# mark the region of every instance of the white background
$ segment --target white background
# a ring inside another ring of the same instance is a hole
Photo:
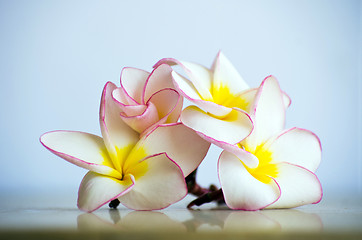
[[[337,194],[362,194],[361,179],[361,77],[362,56],[361,2],[345,0],[264,1],[200,0],[166,1],[0,1],[0,74],[1,140],[0,195],[15,192],[41,192],[45,194],[53,191],[76,193],[85,171],[51,154],[39,142],[39,136],[46,131],[61,129],[76,130],[99,134],[98,111],[101,92],[106,80],[119,84],[120,69],[127,66],[135,67],[151,71],[153,63],[166,56],[200,63],[209,67],[220,48],[225,53],[251,87],[257,87],[266,76],[272,74],[278,78],[282,88],[292,99],[292,104],[287,113],[287,127],[299,126],[315,132],[321,138],[323,149],[323,159],[317,174],[323,185],[325,196]],[[198,179],[202,185],[218,184],[216,165],[220,150],[214,147],[200,167]]]

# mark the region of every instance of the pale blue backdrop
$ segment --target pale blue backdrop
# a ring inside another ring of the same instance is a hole
[[[98,107],[102,88],[106,81],[112,81],[118,84],[121,68],[128,66],[151,70],[154,63],[162,57],[172,57],[201,63],[209,67],[220,48],[230,59],[250,86],[257,87],[266,75],[274,74],[279,80],[282,88],[292,99],[292,104],[287,113],[287,127],[297,126],[314,131],[321,139],[323,147],[323,161],[317,172],[325,191],[325,196],[346,193],[362,193],[361,180],[361,42],[361,1],[344,0],[264,1],[217,0],[151,1],[29,1],[0,1],[0,67],[1,141],[0,194],[15,192],[41,192],[45,194],[56,191],[76,194],[80,182],[85,171],[53,155],[40,145],[38,138],[43,132],[58,129],[78,130],[99,134]],[[220,150],[214,147],[200,167],[199,182],[203,185],[218,183],[216,164]]]

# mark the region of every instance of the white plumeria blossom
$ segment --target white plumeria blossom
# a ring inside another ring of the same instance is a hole
[[[120,81],[121,86],[113,91],[112,95],[121,111],[120,117],[132,128],[143,135],[150,131],[154,128],[161,124],[177,122],[181,112],[183,104],[183,99],[175,89],[172,82],[172,78],[171,74],[172,68],[166,64],[161,64],[150,73],[140,69],[127,67],[122,70]]]
[[[199,133],[201,137],[212,143],[219,142],[224,142],[232,144],[236,144],[249,135],[252,130],[253,126],[252,120],[248,114],[249,109],[257,91],[257,88],[249,88],[246,83],[229,60],[225,56],[222,52],[219,52],[216,57],[210,70],[202,65],[189,62],[168,58],[161,59],[154,67],[157,67],[164,64],[175,65],[179,65],[186,73],[189,79],[172,70],[172,74],[174,84],[179,93],[196,105],[189,106],[182,111],[180,119],[187,126]],[[284,102],[286,107],[290,105],[290,100],[288,96],[283,93]]]
[[[221,141],[234,144],[240,141],[249,135],[253,127],[252,121],[249,116],[244,110],[248,99],[240,98],[240,94],[249,88],[229,60],[220,52],[215,59],[212,67],[209,69],[201,65],[189,62],[168,58],[162,59],[153,67],[157,67],[162,64],[177,65],[181,66],[189,78],[189,80],[174,71],[172,73],[174,84],[179,93],[195,104],[184,109],[180,118],[183,123],[197,132],[204,138],[210,142],[217,141]]]
[[[219,177],[226,203],[231,209],[254,210],[266,208],[289,208],[319,202],[323,196],[321,184],[314,173],[320,164],[321,158],[321,142],[315,134],[305,129],[295,128],[284,130],[285,112],[285,106],[283,94],[277,81],[273,76],[269,76],[262,83],[258,90],[250,109],[250,114],[253,118],[254,128],[252,134],[239,143],[235,145],[225,143],[215,143],[225,149],[220,156],[218,164]]]
[[[78,195],[78,207],[82,210],[90,212],[117,198],[126,207],[137,210],[145,210],[162,209],[182,199],[188,193],[184,177],[196,169],[206,154],[210,144],[202,139],[192,130],[179,123],[160,125],[139,139],[139,134],[120,119],[121,110],[110,94],[118,87],[109,81],[104,88],[101,101],[100,112],[100,121],[102,138],[92,134],[72,131],[55,131],[47,133],[41,136],[40,141],[46,148],[55,154],[76,165],[89,170],[81,182]]]

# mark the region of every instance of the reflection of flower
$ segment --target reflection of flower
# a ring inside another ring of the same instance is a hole
[[[111,92],[117,88],[113,83],[107,83],[103,91],[100,110],[100,122],[103,139],[97,136],[87,133],[68,131],[55,131],[44,134],[40,139],[43,145],[55,154],[76,165],[90,170],[84,178],[80,186],[78,200],[78,208],[87,211],[93,211],[114,199],[118,198],[122,204],[132,209],[145,210],[164,208],[184,197],[187,193],[184,177],[197,167],[207,152],[209,145],[190,129],[178,123],[159,126],[140,139],[138,133],[133,130],[119,118],[120,111],[112,99]]]
[[[204,232],[217,231],[221,233],[239,233],[294,232],[318,232],[323,230],[323,224],[320,218],[317,214],[313,214],[293,209],[283,210],[245,211],[227,211],[218,209],[199,211],[182,211],[168,209],[162,212],[148,211],[136,211],[120,210],[98,211],[96,214],[92,213],[86,213],[79,215],[77,219],[78,229],[86,231],[91,230],[119,230],[132,233],[155,232],[159,233],[188,232]]]
[[[178,93],[173,87],[171,73],[172,69],[168,65],[164,64],[154,69],[151,73],[135,68],[123,68],[121,76],[121,86],[113,91],[113,97],[121,111],[120,116],[128,125],[136,131],[144,134],[150,131],[158,125],[166,123],[173,123],[177,121],[181,112],[183,101],[182,97]]]
[[[78,216],[77,221],[79,230],[120,230],[130,232],[166,232],[170,231],[175,232],[185,232],[186,230],[185,226],[181,222],[173,220],[166,215],[160,212],[144,211],[135,211],[129,212],[124,216],[119,215],[124,211],[110,210],[109,212],[110,216],[109,217],[102,215],[90,213],[85,213]]]
[[[251,212],[249,211],[242,211],[232,212],[225,221],[224,227],[224,231],[229,232],[259,232],[266,231],[297,232],[318,232],[323,229],[323,225],[319,216],[315,214],[306,213],[301,211],[287,209],[289,210],[268,210]]]
[[[217,56],[211,69],[208,69],[200,65],[170,58],[162,59],[154,66],[157,67],[161,64],[166,63],[172,65],[176,64],[182,67],[190,79],[187,79],[175,72],[171,72],[176,87],[179,92],[197,106],[190,106],[184,109],[181,115],[181,121],[187,126],[195,130],[208,141],[222,141],[234,144],[240,141],[250,134],[253,126],[249,115],[244,111],[249,101],[253,94],[245,94],[245,97],[241,95],[248,87],[229,60],[220,52]]]
[[[250,111],[254,124],[253,133],[235,146],[225,143],[215,143],[226,150],[219,157],[219,175],[226,203],[231,209],[255,210],[267,207],[276,208],[289,208],[311,203],[316,203],[320,201],[322,196],[322,191],[320,183],[314,172],[319,165],[321,157],[321,147],[318,137],[311,132],[303,129],[295,128],[283,131],[285,118],[285,109],[282,92],[276,79],[271,76],[264,80],[258,90]]]

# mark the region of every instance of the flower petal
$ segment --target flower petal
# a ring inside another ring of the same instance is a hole
[[[158,154],[145,159],[141,162],[147,166],[147,171],[140,171],[144,174],[140,176],[135,175],[135,185],[130,192],[118,198],[122,204],[129,208],[136,210],[149,210],[162,209],[180,200],[186,196],[187,192],[187,188],[185,183],[184,176],[178,165],[168,158],[166,154]],[[137,164],[134,168],[129,170],[131,171],[139,172],[138,167],[145,167],[141,164]]]
[[[244,100],[246,107],[244,110],[249,113],[251,113],[251,111],[252,105],[255,99],[256,93],[257,95],[258,88],[250,88],[252,89],[248,89],[240,93],[239,96]],[[286,109],[290,106],[291,102],[291,100],[289,96],[284,92],[282,92],[283,96],[283,100],[285,108]]]
[[[157,92],[151,96],[148,103],[150,103],[154,104],[157,108],[158,113],[160,118],[166,118],[165,121],[166,121],[168,116],[174,111],[177,105],[178,107],[176,110],[178,110],[178,116],[180,115],[181,111],[179,104],[180,100],[182,104],[182,99],[176,90],[172,89],[164,89]],[[176,121],[178,118],[177,116]]]
[[[146,82],[144,90],[143,95],[144,102],[147,102],[152,95],[160,90],[168,88],[169,89],[174,89],[174,86],[172,80],[172,74],[171,76],[172,69],[169,65],[165,64],[161,64],[151,72]]]
[[[216,139],[209,138],[205,136],[204,137],[205,139],[228,152],[231,153],[240,159],[242,159],[242,161],[246,166],[250,168],[254,168],[258,166],[259,162],[258,158],[254,155],[248,152],[241,148],[240,148],[236,145],[225,142],[219,141],[214,140]]]
[[[40,142],[49,150],[53,153],[69,162],[86,169],[102,174],[115,177],[122,177],[121,173],[115,170],[111,160],[108,155],[106,148],[103,142],[103,139],[95,135],[87,133],[71,131],[54,131],[43,134],[40,138]]]
[[[109,82],[105,86],[102,94],[100,110],[100,122],[101,130],[104,142],[107,148],[109,154],[113,162],[114,167],[121,172],[121,166],[122,162],[128,154],[132,148],[138,141],[139,137],[138,133],[131,128],[124,122],[121,120],[120,115],[121,111],[117,104],[113,99],[111,95],[112,91],[117,88],[113,83]]]
[[[165,152],[169,158],[170,158],[179,165],[183,172],[185,177],[197,168],[206,155],[210,145],[210,143],[206,142],[192,130],[180,123],[160,125],[141,140],[134,149],[140,148],[144,149],[148,155],[156,154]]]
[[[268,148],[272,153],[273,158],[273,162],[277,163],[282,162],[286,162],[298,165],[307,169],[313,172],[317,169],[320,163],[321,159],[321,144],[319,138],[313,133],[307,130],[298,128],[292,128],[285,131],[276,138],[268,141]]]
[[[179,93],[191,101],[197,100],[201,100],[201,96],[199,94],[197,90],[190,81],[176,72],[174,71],[171,73],[173,81],[175,87]]]
[[[259,145],[267,141],[271,137],[283,131],[285,119],[285,110],[282,92],[281,91],[277,80],[273,76],[269,76],[263,81],[258,90],[252,109],[251,114],[254,118],[253,117],[254,125],[254,129],[252,133],[246,141],[248,146],[253,150]]]
[[[220,156],[218,164],[219,177],[226,204],[232,209],[247,210],[258,210],[264,208],[269,205],[278,200],[280,196],[280,190],[278,184],[274,181],[269,182],[271,183],[266,184],[254,178],[247,170],[237,157],[229,152],[223,151]]]
[[[201,136],[209,137],[219,141],[235,144],[239,142],[248,136],[252,130],[253,126],[252,121],[248,115],[244,111],[237,109],[232,109],[231,113],[224,118],[220,119],[210,115],[195,106],[189,106],[182,111],[180,119],[182,123],[188,127],[202,134]]]
[[[145,111],[142,114],[134,116],[128,116],[124,113],[121,113],[120,116],[124,122],[128,124],[131,128],[135,130],[136,132],[141,133],[146,129],[151,126],[155,123],[159,121],[158,110],[155,105],[151,102],[146,105],[147,107]],[[138,105],[141,106],[145,106],[143,105]]]
[[[213,79],[213,93],[215,94],[219,92],[218,89],[226,87],[234,94],[237,94],[249,88],[245,81],[243,79],[232,64],[225,56],[221,51],[220,51],[214,61],[212,69],[214,70]],[[214,95],[214,97],[218,97],[216,96]]]
[[[125,89],[123,87],[119,87],[112,92],[112,96],[116,102],[117,101],[120,105],[121,106],[135,106],[139,105],[133,98],[129,96]]]
[[[162,64],[174,65],[178,65],[185,71],[187,76],[189,77],[190,81],[197,90],[198,94],[200,94],[201,98],[205,100],[212,100],[212,96],[210,90],[211,90],[212,82],[212,76],[213,78],[211,71],[205,67],[201,65],[189,62],[184,61],[180,61],[172,58],[164,58],[166,59],[162,59],[157,63],[156,63],[154,67],[156,67]]]
[[[117,103],[117,105],[125,115],[130,116],[137,116],[143,114],[147,107],[145,104],[131,103],[124,101],[126,94],[122,89],[123,88],[117,88],[112,92],[112,96],[113,100]]]
[[[120,180],[102,175],[95,173],[90,171],[86,174],[81,183],[78,194],[78,208],[84,211],[91,212],[99,208],[105,204],[125,194],[133,188],[134,184],[129,176],[125,176],[123,180]]]
[[[147,78],[148,80],[149,73],[146,71],[139,69],[126,67],[128,68],[123,68],[121,75],[121,88],[122,88],[127,92],[130,97],[134,99],[137,103],[142,104],[144,104],[143,97],[143,91]]]
[[[145,130],[143,134],[142,132],[142,136],[161,124],[168,123],[176,123],[179,118],[183,105],[183,99],[177,91],[173,89],[162,89],[152,95],[147,104],[151,104],[157,107],[156,112],[158,115],[159,120],[155,121],[151,124],[147,126],[147,130]]]
[[[275,179],[279,185],[281,190],[281,196],[278,200],[267,208],[290,208],[299,206],[307,204],[318,203],[321,199],[323,194],[321,185],[318,179],[315,174],[308,170],[299,166],[287,163],[277,163],[278,175]]]

